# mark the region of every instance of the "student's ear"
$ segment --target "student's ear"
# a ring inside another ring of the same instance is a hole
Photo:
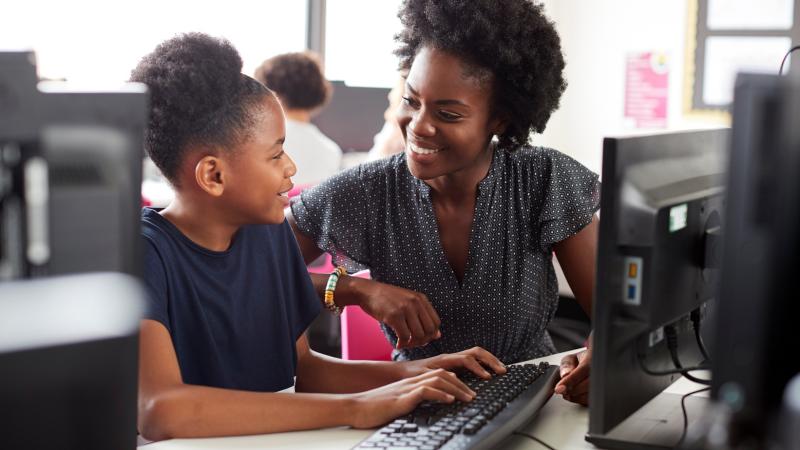
[[[212,155],[207,155],[198,161],[195,167],[195,180],[199,187],[211,195],[217,197],[221,196],[224,191],[224,162],[219,158]]]

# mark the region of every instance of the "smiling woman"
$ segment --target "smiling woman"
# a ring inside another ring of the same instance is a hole
[[[598,176],[557,150],[528,145],[529,134],[543,131],[564,90],[563,61],[558,34],[537,3],[526,0],[406,0],[399,11],[403,28],[398,38],[401,69],[407,70],[406,94],[396,116],[405,142],[405,153],[338,174],[293,201],[289,216],[306,262],[326,251],[350,271],[370,269],[373,280],[342,278],[334,295],[339,307],[355,303],[384,323],[384,333],[396,349],[394,358],[412,360],[476,346],[484,347],[508,364],[550,354],[555,350],[546,328],[558,305],[557,283],[551,255],[555,251],[581,307],[590,314],[597,227],[594,215],[599,206]],[[573,400],[585,404],[589,358],[583,358],[572,376],[565,377],[558,391]],[[579,359],[566,360],[562,374],[566,376]],[[315,279],[318,295],[324,291],[324,277]]]

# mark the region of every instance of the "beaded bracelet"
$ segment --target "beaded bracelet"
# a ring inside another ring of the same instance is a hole
[[[336,305],[334,301],[334,291],[340,277],[346,275],[347,273],[343,267],[339,266],[331,273],[328,279],[324,294],[324,304],[326,309],[333,313],[338,315],[341,314],[341,308]]]

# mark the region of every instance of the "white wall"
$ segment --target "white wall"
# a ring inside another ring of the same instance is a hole
[[[603,136],[639,133],[643,131],[631,128],[623,119],[626,55],[631,52],[657,51],[667,53],[670,63],[668,109],[668,130],[721,126],[719,122],[702,121],[683,117],[683,94],[687,12],[686,0],[544,0],[546,12],[555,23],[562,39],[562,46],[567,63],[566,76],[569,85],[562,99],[561,107],[552,117],[543,135],[533,137],[532,142],[556,148],[572,156],[596,172],[600,173]]]

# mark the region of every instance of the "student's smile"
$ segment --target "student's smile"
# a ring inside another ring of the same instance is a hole
[[[294,186],[292,183],[288,188],[282,191],[277,194],[280,198],[284,208],[285,208],[289,206],[289,192]]]

